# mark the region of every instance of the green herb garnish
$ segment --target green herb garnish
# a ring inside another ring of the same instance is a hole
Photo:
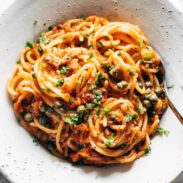
[[[151,151],[151,147],[149,147],[144,150],[146,155],[150,153]]]
[[[145,112],[145,111],[144,107],[140,106],[138,106],[137,110],[140,114],[144,114]]]
[[[96,88],[96,85],[93,84],[90,86],[90,90],[92,90]]]
[[[43,92],[47,92],[49,90],[46,88],[40,88],[40,91]]]
[[[62,86],[64,83],[64,78],[60,78],[62,79],[59,79],[55,85],[55,86],[59,87],[57,86]]]
[[[33,44],[31,42],[27,41],[26,43],[26,47],[33,48]]]
[[[89,59],[93,58],[95,56],[91,53],[89,56]]]
[[[39,40],[39,42],[45,45],[50,43],[50,39],[49,39],[45,37],[40,37]]]
[[[170,132],[170,131],[162,128],[158,128],[157,131],[157,133],[161,136],[166,135],[164,136],[168,136]]]
[[[104,47],[104,43],[103,45],[102,41],[99,41],[99,45],[103,47]]]
[[[86,47],[90,48],[94,45],[92,44],[88,44],[88,46]]]
[[[67,74],[65,73],[69,72],[70,68],[67,66],[62,66],[60,69],[60,74]]]
[[[173,85],[169,86],[166,88],[171,89],[175,86]]]
[[[34,78],[36,78],[36,75],[33,71],[32,76]]]
[[[107,107],[102,109],[101,109],[99,114],[99,118],[101,118],[105,115],[109,113],[110,109],[111,108]]]
[[[75,100],[71,97],[70,96],[69,103],[72,104],[73,102]]]
[[[71,115],[65,118],[64,121],[66,123],[72,124],[73,125],[77,125],[79,121],[79,115],[75,114],[74,114],[72,115]]]
[[[41,55],[43,52],[43,51],[41,47],[38,47],[38,51]]]
[[[106,66],[104,63],[103,67],[105,71],[109,72],[116,66],[106,64]]]
[[[110,147],[113,143],[115,139],[114,138],[114,134],[112,133],[105,141],[105,145],[108,147]]]
[[[125,115],[125,121],[128,122],[129,122],[138,118],[138,114],[136,113],[132,115],[128,114]]]
[[[105,77],[99,72],[96,73],[97,79],[96,84],[99,85],[101,85],[101,83],[104,79],[105,81]]]

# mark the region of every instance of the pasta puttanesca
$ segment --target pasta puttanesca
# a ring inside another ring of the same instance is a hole
[[[90,16],[85,19],[78,18],[69,20],[63,24],[56,25],[49,31],[40,35],[37,43],[32,44],[28,42],[26,47],[22,51],[20,55],[20,60],[8,82],[8,91],[13,101],[14,110],[16,115],[20,120],[21,125],[32,134],[50,151],[57,156],[65,158],[74,163],[79,163],[99,165],[125,163],[131,162],[148,152],[150,144],[150,139],[155,133],[158,127],[161,115],[166,108],[168,103],[158,76],[161,70],[160,63],[160,59],[156,52],[150,47],[147,39],[143,34],[139,27],[126,22],[109,22],[106,18],[95,16]]]

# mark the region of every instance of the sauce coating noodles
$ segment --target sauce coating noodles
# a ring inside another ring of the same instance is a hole
[[[75,163],[79,163],[99,165],[125,163],[132,162],[143,155],[148,151],[150,144],[150,139],[155,133],[158,127],[160,119],[168,104],[167,100],[160,82],[159,75],[161,70],[160,63],[160,59],[157,53],[153,50],[148,41],[139,27],[126,22],[109,22],[106,18],[95,16],[90,16],[85,19],[72,19],[53,27],[50,31],[41,34],[37,43],[32,44],[28,42],[27,45],[20,54],[20,60],[8,82],[8,91],[14,103],[14,110],[16,115],[20,120],[21,125],[33,135],[47,148],[55,155]]]

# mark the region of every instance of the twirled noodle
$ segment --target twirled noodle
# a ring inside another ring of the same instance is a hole
[[[17,116],[20,120],[21,124],[55,155],[66,158],[72,162],[76,163],[81,162],[85,164],[91,164],[100,165],[107,164],[128,163],[133,161],[146,153],[150,145],[150,139],[155,133],[159,124],[160,118],[168,104],[159,77],[161,69],[159,55],[148,45],[148,41],[139,27],[126,22],[109,22],[106,18],[95,16],[90,16],[85,19],[71,19],[64,23],[53,27],[50,31],[41,34],[37,43],[31,44],[29,41],[26,48],[20,53],[20,60],[8,82],[8,91],[13,101],[14,109]]]

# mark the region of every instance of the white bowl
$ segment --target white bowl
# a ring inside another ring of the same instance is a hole
[[[23,48],[26,41],[35,39],[40,32],[46,30],[48,26],[58,23],[63,22],[68,19],[77,17],[82,14],[87,15],[91,15],[95,14],[104,16],[112,20],[118,20],[127,21],[140,26],[150,40],[155,49],[161,54],[162,58],[166,61],[166,65],[175,72],[171,75],[169,70],[168,77],[169,82],[175,82],[176,86],[172,91],[172,98],[179,107],[183,104],[179,84],[183,84],[183,74],[182,70],[183,66],[182,60],[183,56],[183,48],[182,44],[183,40],[183,18],[181,13],[176,10],[166,0],[122,0],[118,1],[114,0],[89,0],[62,1],[60,0],[38,0],[36,1],[28,0],[16,1],[6,12],[0,19],[0,110],[0,168],[8,177],[12,181],[18,183],[39,183],[70,182],[79,183],[88,182],[86,183],[96,182],[105,183],[118,181],[128,183],[134,182],[139,183],[162,183],[172,181],[183,169],[183,128],[170,110],[168,109],[161,122],[161,126],[171,131],[169,137],[162,137],[156,136],[152,141],[152,151],[149,156],[145,156],[139,159],[132,164],[127,165],[113,166],[107,168],[85,167],[87,166],[75,167],[66,161],[56,158],[40,146],[36,146],[32,141],[32,137],[17,123],[10,103],[7,96],[6,89],[7,79],[15,66],[20,50]],[[33,25],[34,19],[38,20],[37,26]],[[177,85],[177,79],[172,78],[178,78],[180,83]],[[42,25],[46,22],[46,26]]]

